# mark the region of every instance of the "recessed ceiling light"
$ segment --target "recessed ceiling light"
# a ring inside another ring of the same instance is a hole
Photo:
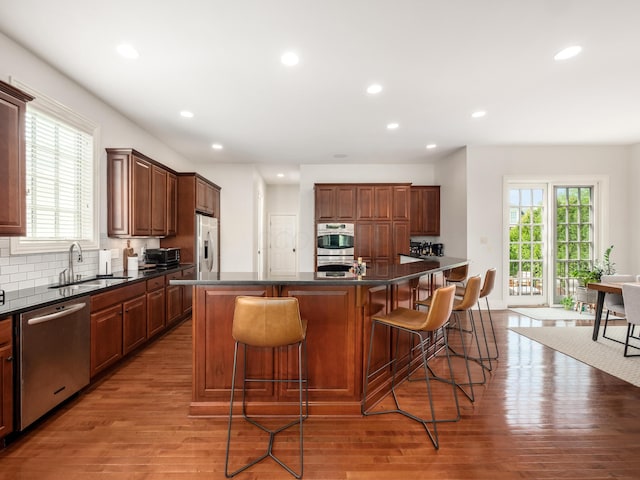
[[[582,51],[582,46],[575,45],[566,48],[557,53],[554,57],[554,60],[559,61],[568,59],[573,57],[577,55]]]
[[[433,149],[437,147],[437,145],[435,144],[430,144],[426,145],[426,148],[429,149]]]
[[[193,118],[194,116],[194,114],[190,111],[184,110],[180,112],[180,115],[185,118]]]
[[[399,128],[399,124],[394,122],[392,123],[387,124],[387,129],[392,130],[398,129]]]
[[[368,86],[366,90],[367,93],[373,95],[377,94],[381,92],[383,88],[380,84],[372,84]]]
[[[211,148],[215,150],[222,150],[223,148],[223,146],[221,144],[215,143],[211,145]]]
[[[131,45],[126,43],[124,43],[117,46],[117,52],[123,57],[129,59],[136,59],[140,56],[139,55],[138,51]]]
[[[282,178],[285,176],[283,173],[279,173],[278,172],[277,177]]]
[[[471,116],[474,118],[480,118],[485,116],[486,115],[486,111],[475,111],[477,112],[473,112]]]
[[[348,156],[347,154],[341,153],[337,153],[339,154],[334,154],[333,157],[337,159],[347,158]]]
[[[294,66],[298,64],[299,62],[299,58],[297,54],[293,52],[285,52],[281,57],[281,63],[288,66]]]

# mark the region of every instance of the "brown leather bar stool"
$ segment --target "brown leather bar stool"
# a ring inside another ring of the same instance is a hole
[[[479,314],[481,327],[483,332],[486,351],[486,355],[485,359],[490,360],[497,360],[499,356],[499,353],[494,324],[492,318],[491,312],[488,300],[488,295],[490,295],[493,290],[495,284],[496,268],[490,268],[486,272],[480,293],[477,305]],[[486,303],[487,311],[489,318],[489,325],[492,334],[495,353],[490,351],[487,339],[484,321],[480,304],[480,299],[484,298]],[[463,297],[465,292],[465,286],[458,286],[456,289],[456,297]]]
[[[303,473],[303,422],[308,416],[308,372],[306,354],[306,334],[307,322],[300,317],[298,299],[293,297],[273,297],[237,296],[235,303],[232,331],[232,335],[235,341],[234,357],[225,466],[225,476],[230,478],[263,460],[269,456],[296,478],[301,478]],[[246,385],[250,382],[299,383],[299,414],[295,420],[275,429],[269,429],[246,414]],[[241,343],[244,347],[242,398],[242,414],[244,419],[269,434],[269,440],[266,453],[229,474],[228,468],[231,439],[236,370],[238,357],[238,348]],[[247,378],[247,346],[267,348],[275,348],[297,345],[298,353],[298,379],[286,378],[275,379]],[[275,435],[296,424],[299,424],[299,451],[300,471],[298,474],[272,453]],[[306,398],[304,409],[303,407],[303,384]],[[305,375],[302,374],[303,364],[303,349],[304,355]]]
[[[460,334],[462,353],[457,352],[449,343],[449,347],[455,356],[464,357],[467,369],[467,382],[462,382],[458,381],[457,385],[472,402],[475,400],[473,385],[480,385],[486,383],[484,358],[481,352],[479,340],[474,318],[471,309],[477,302],[480,294],[481,279],[479,275],[470,277],[467,281],[462,299],[454,301],[452,311],[455,321],[449,326],[457,328]],[[469,360],[475,361],[481,365],[482,381],[473,381],[469,364]],[[463,332],[467,333],[471,335],[471,341],[475,343],[478,353],[478,357],[474,357],[468,354],[465,340],[463,337]],[[467,312],[470,325],[468,329],[463,329],[459,313]],[[430,307],[433,301],[432,296],[424,300],[416,302],[416,307],[423,306]],[[469,387],[468,391],[462,387]]]
[[[363,392],[362,415],[376,415],[390,413],[399,413],[423,425],[429,437],[435,448],[439,448],[437,424],[445,422],[457,422],[460,418],[460,411],[457,396],[457,391],[447,345],[447,334],[445,326],[451,314],[455,290],[455,286],[441,287],[435,291],[432,300],[431,306],[427,312],[400,307],[385,315],[377,315],[372,317],[372,324],[369,351]],[[400,407],[396,391],[406,378],[396,383],[398,363],[398,340],[400,332],[405,332],[412,336],[416,336],[421,350],[422,363],[425,370],[425,379],[427,394],[432,418],[425,418],[419,417]],[[451,378],[431,377],[451,384],[457,412],[457,416],[453,418],[443,419],[436,418],[431,390],[429,365],[422,334],[439,331],[443,333],[446,355]],[[366,410],[367,391],[370,379],[389,367],[390,364],[392,368],[391,392],[395,403],[395,409],[376,411]],[[396,330],[396,344],[395,357],[374,372],[370,372],[375,330],[378,325],[387,327]]]
[[[451,283],[464,283],[468,276],[468,271],[470,265],[466,264],[461,266],[455,267],[449,270],[444,271],[444,278],[446,284]]]

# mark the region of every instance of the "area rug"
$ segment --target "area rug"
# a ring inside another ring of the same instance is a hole
[[[636,386],[640,386],[640,357],[623,357],[624,345],[605,339],[600,335],[595,343],[591,338],[593,329],[589,327],[510,327],[510,330],[578,360],[628,382]],[[627,328],[626,326],[609,326],[606,335],[620,340],[624,340]],[[631,349],[631,353],[640,353],[640,351]]]
[[[510,310],[529,317],[536,320],[594,320],[594,314],[587,312],[579,312],[572,310],[566,310],[560,307],[535,307],[533,308],[510,308]],[[619,318],[610,315],[610,319]]]

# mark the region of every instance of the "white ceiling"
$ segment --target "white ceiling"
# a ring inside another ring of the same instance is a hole
[[[181,154],[195,162],[250,163],[260,167],[269,183],[278,183],[275,171],[293,170],[283,181],[294,179],[298,164],[373,163],[422,163],[435,161],[465,145],[600,144],[632,144],[640,141],[640,0],[187,0],[175,1],[145,0],[0,0],[0,30],[118,109]],[[554,62],[553,57],[561,48],[581,44],[584,52],[570,61]],[[114,50],[124,40],[141,52],[138,61],[124,60]],[[296,50],[301,60],[297,67],[284,67],[278,59],[285,50]],[[383,84],[383,92],[375,97],[365,94],[365,87],[373,81]],[[480,109],[488,111],[486,117],[474,120],[469,114]],[[183,108],[194,112],[191,120],[178,116]],[[396,120],[401,128],[389,132],[385,125]],[[210,148],[215,141],[225,145],[220,152]],[[437,149],[426,150],[428,143],[437,143]]]

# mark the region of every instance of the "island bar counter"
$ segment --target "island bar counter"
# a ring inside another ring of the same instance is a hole
[[[253,273],[200,273],[196,279],[171,280],[172,285],[193,285],[193,384],[190,416],[228,416],[234,343],[231,333],[235,298],[241,295],[276,296],[295,296],[299,301],[301,316],[308,321],[307,336],[310,415],[361,416],[363,376],[366,366],[372,315],[386,313],[399,306],[413,308],[419,277],[433,275],[467,263],[465,259],[446,257],[424,257],[423,261],[394,265],[368,266],[365,276],[357,277],[348,273],[343,276],[326,276],[312,272],[303,272],[289,276],[272,276]],[[247,385],[247,414],[266,412],[286,414],[295,413],[298,403],[297,385],[285,382],[274,384],[266,382]],[[266,378],[283,377],[290,370],[292,378],[297,370],[297,356],[295,349],[255,350],[248,348],[249,376]],[[373,365],[382,365],[392,354],[393,342],[390,333],[376,335]],[[368,403],[380,397],[388,386],[388,372],[383,371],[372,385]],[[408,343],[400,346],[408,351]]]

